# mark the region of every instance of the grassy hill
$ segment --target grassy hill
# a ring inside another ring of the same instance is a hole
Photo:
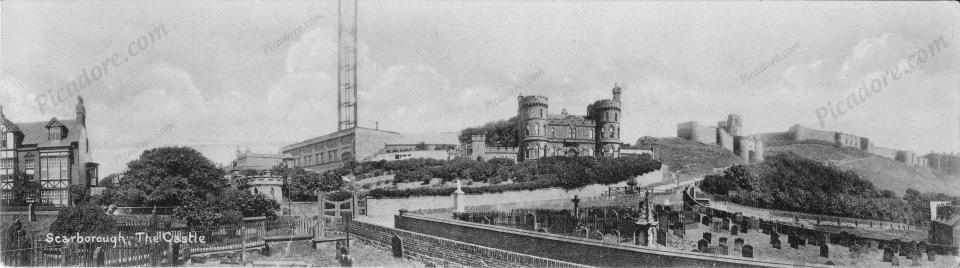
[[[840,147],[828,143],[809,141],[794,142],[786,141],[773,141],[765,144],[765,154],[768,156],[789,151],[797,154],[803,157],[825,162],[838,166],[844,169],[853,171],[872,183],[879,189],[894,191],[898,196],[902,196],[909,187],[923,192],[936,192],[954,195],[960,191],[960,177],[948,175],[923,167],[912,167],[900,162],[890,159],[881,157],[852,148]]]
[[[715,168],[719,168],[745,163],[738,156],[729,151],[714,145],[709,145],[674,137],[667,137],[663,138],[656,138],[654,144],[659,145],[660,155],[664,164],[669,166],[671,172],[683,171],[683,177],[692,177],[712,173]]]

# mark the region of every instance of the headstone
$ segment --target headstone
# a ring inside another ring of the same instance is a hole
[[[773,248],[780,249],[781,249],[781,244],[780,240],[773,240],[771,244]]]
[[[739,226],[735,225],[734,224],[731,228],[731,235],[735,236],[739,235]]]
[[[898,256],[895,254],[894,254],[891,259],[891,266],[899,266],[899,256]]]
[[[705,216],[701,217],[701,221],[700,223],[704,225],[710,225],[710,220],[709,216]]]
[[[929,261],[934,262],[936,259],[936,252],[932,250],[931,250],[927,252],[928,260]]]
[[[392,239],[392,252],[394,257],[403,257],[404,250],[402,240],[399,236],[395,235]]]
[[[820,246],[820,255],[818,256],[825,258],[829,258],[829,246],[826,244],[828,243],[822,243]]]
[[[737,251],[738,250],[744,245],[744,240],[741,238],[736,238],[734,241],[734,247]]]
[[[885,247],[884,250],[882,258],[882,262],[891,262],[894,255],[893,253],[893,249],[889,247]]]
[[[712,234],[708,232],[704,232],[702,238],[707,241],[708,245],[710,243],[712,243]]]
[[[807,240],[803,238],[798,238],[798,242],[800,246],[806,246],[807,244]]]
[[[753,258],[753,247],[750,245],[744,245],[742,249],[742,257],[749,258]]]
[[[718,239],[718,243],[721,244],[727,244],[728,239],[725,237],[721,237]]]
[[[779,245],[779,234],[775,231],[771,231],[770,234],[770,238],[769,243],[773,244],[776,241]]]
[[[730,227],[730,222],[731,222],[729,218],[724,218],[722,221],[721,227],[723,231],[728,231]]]
[[[728,255],[729,253],[728,246],[725,244],[720,244],[718,248],[718,253],[721,255]]]
[[[912,254],[913,256],[911,266],[921,266],[920,260],[921,256],[922,255],[918,252],[916,252]]]
[[[667,231],[658,229],[656,235],[656,243],[662,246],[666,246],[666,232]]]
[[[697,249],[699,252],[706,253],[709,246],[709,242],[705,239],[702,239],[698,241],[697,245]]]
[[[798,249],[799,247],[799,239],[796,239],[795,236],[788,236],[790,237],[789,241],[790,247],[794,249]]]

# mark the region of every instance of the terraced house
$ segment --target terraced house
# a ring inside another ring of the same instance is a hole
[[[39,203],[48,205],[61,206],[71,205],[68,188],[72,185],[80,185],[85,191],[97,182],[97,163],[92,162],[86,128],[86,115],[82,97],[78,97],[76,108],[76,118],[72,120],[61,120],[54,117],[47,121],[16,123],[6,118],[0,106],[0,202],[7,203],[13,197],[11,191],[14,186],[13,177],[22,172],[28,179],[40,182],[41,188],[38,198]]]

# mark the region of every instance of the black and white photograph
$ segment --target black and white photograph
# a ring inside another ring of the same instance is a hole
[[[41,267],[824,267],[960,267],[960,1],[623,1],[601,0],[0,0],[0,266]]]

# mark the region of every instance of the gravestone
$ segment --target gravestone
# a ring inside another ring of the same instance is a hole
[[[895,253],[891,258],[891,266],[898,266],[900,265],[899,260],[899,255],[898,257]]]
[[[666,232],[667,231],[658,229],[656,232],[656,243],[663,246],[666,246]]]
[[[739,226],[735,225],[734,224],[731,228],[731,235],[735,236],[739,235]]]
[[[927,252],[928,260],[928,261],[933,262],[936,260],[936,252],[932,250]]]
[[[740,225],[739,232],[745,234],[746,234],[750,228],[750,220],[749,218],[745,218],[740,222],[739,227]]]
[[[728,239],[725,237],[721,237],[718,239],[718,243],[721,244],[727,244]]]
[[[702,239],[698,241],[697,245],[697,249],[699,252],[706,253],[709,246],[709,242],[707,240],[703,239]]]
[[[791,242],[789,242],[791,248],[796,249],[800,248],[799,247],[799,243],[798,239],[797,239],[793,236],[788,236],[792,239],[787,239]]]
[[[819,256],[825,258],[829,258],[829,247],[826,243],[822,243],[820,246],[820,252]]]
[[[779,235],[777,232],[773,231],[771,231],[770,234],[770,238],[769,243],[772,244],[775,242],[779,244]]]
[[[701,224],[709,226],[710,224],[710,217],[708,216],[704,216],[702,217],[701,218]]]
[[[729,218],[724,218],[722,221],[721,227],[723,231],[728,231],[730,227],[730,222],[731,222]]]
[[[753,258],[753,247],[750,245],[744,245],[742,249],[742,257],[749,258]]]
[[[891,262],[894,255],[893,253],[893,249],[889,247],[885,247],[884,250],[882,258],[882,262]]]
[[[708,242],[709,243],[707,244],[712,243],[712,234],[708,232],[704,232],[702,238]]]
[[[739,250],[743,247],[744,243],[744,240],[741,238],[736,238],[734,241],[734,248],[735,250]]]
[[[402,240],[399,236],[395,235],[392,239],[392,252],[394,257],[403,257],[403,252],[404,252]]]
[[[718,248],[718,253],[721,255],[728,255],[729,252],[728,247],[726,244],[720,244]]]
[[[773,240],[771,244],[773,248],[780,249],[781,249],[781,244],[780,240]]]
[[[911,266],[921,266],[920,260],[921,256],[922,255],[918,252],[915,252],[911,255],[913,255]]]

